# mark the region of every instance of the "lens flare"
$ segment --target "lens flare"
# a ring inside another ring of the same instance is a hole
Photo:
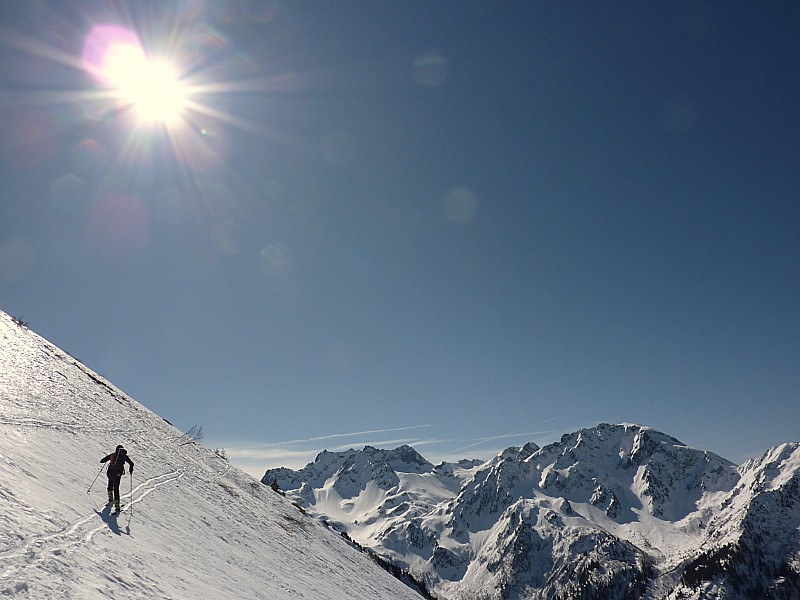
[[[443,200],[443,205],[445,216],[448,220],[456,223],[463,224],[468,223],[474,220],[478,209],[479,203],[478,199],[474,192],[464,186],[460,186],[449,191],[445,196]]]
[[[89,181],[93,181],[100,177],[105,171],[108,166],[110,161],[108,153],[102,145],[93,139],[85,139],[74,146],[71,150],[69,160],[72,170],[79,176]]]
[[[82,180],[73,174],[68,173],[55,180],[50,188],[50,193],[53,203],[54,208],[61,214],[71,214],[77,212],[82,205],[87,195],[87,186]]]
[[[418,84],[424,87],[439,87],[445,82],[447,75],[447,60],[437,53],[433,52],[429,52],[418,57],[414,60],[413,67],[415,78]]]
[[[149,217],[146,209],[140,200],[132,196],[119,193],[109,193],[100,197],[92,207],[86,231],[86,240],[92,249],[99,254],[113,258],[135,255],[146,246],[149,235]]]
[[[2,115],[0,119],[0,124],[3,128],[3,134],[0,138],[0,159],[15,168],[30,169],[42,164],[55,154],[57,147],[57,138],[55,125],[52,118],[46,111],[38,110],[14,110]]]
[[[261,250],[259,257],[262,273],[269,279],[278,279],[286,277],[292,269],[292,261],[288,247],[283,242],[274,242]]]

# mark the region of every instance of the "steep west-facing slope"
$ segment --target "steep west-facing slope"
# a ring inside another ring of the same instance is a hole
[[[308,517],[287,501],[210,451],[186,439],[175,428],[68,355],[0,312],[0,596],[27,598],[172,598],[176,599],[269,598],[411,599],[420,597],[354,549],[338,535]],[[124,511],[115,517],[104,504],[106,479],[98,459],[122,442],[137,465],[132,475],[123,476]]]

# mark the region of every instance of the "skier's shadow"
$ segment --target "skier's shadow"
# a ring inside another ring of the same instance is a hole
[[[119,513],[112,512],[112,504],[107,504],[102,511],[94,510],[102,519],[107,524],[109,528],[114,534],[119,535],[123,533],[119,526],[118,519]],[[130,535],[130,528],[126,527],[125,535]]]

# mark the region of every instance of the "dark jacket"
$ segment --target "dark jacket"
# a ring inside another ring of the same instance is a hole
[[[116,476],[121,476],[124,472],[124,466],[126,462],[130,465],[130,472],[133,473],[134,463],[127,455],[127,451],[121,446],[118,446],[114,452],[100,459],[101,463],[109,462],[109,465],[107,473],[109,477]]]

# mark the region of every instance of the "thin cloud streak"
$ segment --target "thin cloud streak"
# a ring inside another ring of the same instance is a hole
[[[501,435],[482,438],[479,439],[474,443],[452,450],[451,453],[452,454],[484,444],[493,441],[500,439],[505,439],[526,436],[543,435],[551,432],[551,430],[539,431],[524,433],[520,429],[519,431]],[[544,424],[557,420],[559,417],[554,417],[535,424],[531,427],[537,427]]]
[[[246,450],[230,450],[226,449],[225,451],[229,459],[234,462],[241,461],[253,462],[257,461],[274,462],[277,460],[285,460],[294,464],[299,459],[311,458],[305,462],[310,462],[318,451],[313,449],[296,451],[284,449]]]
[[[436,438],[432,439],[423,439],[408,438],[404,439],[399,439],[376,441],[359,442],[359,446],[369,446],[381,448],[389,447],[394,448],[403,445],[408,445],[415,448],[421,446],[427,446],[444,442],[444,440]],[[344,444],[327,450],[334,452],[342,452],[353,448],[352,444]]]
[[[226,448],[225,451],[231,460],[257,460],[274,461],[280,459],[286,459],[294,463],[298,457],[311,457],[310,461],[324,449],[320,448],[312,448],[300,450],[294,450],[278,447],[265,448],[261,447],[250,446],[248,447]],[[436,439],[397,439],[391,440],[366,442],[362,445],[377,447],[395,447],[405,444],[416,447],[440,443],[444,440]],[[331,452],[344,452],[355,448],[350,444],[346,444],[326,449]]]
[[[225,448],[227,456],[232,463],[254,476],[260,477],[267,468],[285,467],[295,470],[301,468],[314,461],[316,457],[323,449],[318,447],[299,450],[293,450],[278,446],[268,447],[245,446],[247,447]],[[393,448],[405,444],[415,447],[436,445],[448,441],[443,439],[433,438],[426,439],[408,438],[403,439],[379,440],[363,442],[358,446],[388,447]],[[331,452],[343,452],[353,449],[353,444],[345,444],[326,449]]]
[[[288,445],[307,443],[326,440],[349,437],[355,437],[359,436],[411,430],[416,429],[433,427],[431,423],[418,425],[401,427],[360,431],[356,432],[331,434],[302,439],[292,440],[262,444],[229,448],[229,450],[242,450],[263,448],[276,447]]]

